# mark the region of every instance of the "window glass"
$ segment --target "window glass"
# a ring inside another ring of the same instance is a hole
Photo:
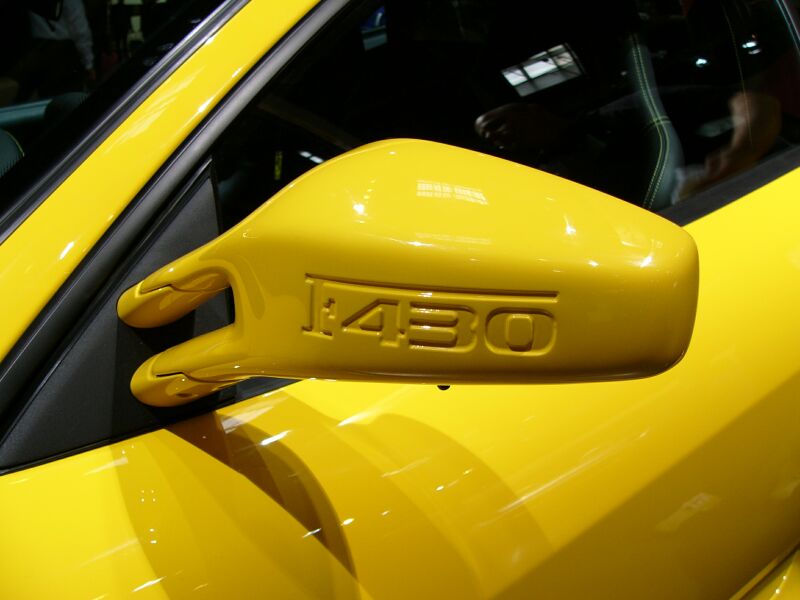
[[[305,50],[244,112],[217,145],[215,154],[226,226],[230,226],[302,172],[346,150],[374,140],[397,137],[430,139],[493,154],[566,177],[653,210],[662,210],[743,171],[798,143],[800,73],[794,11],[781,0],[642,0],[608,3],[543,3],[479,0],[387,0],[360,3]]]
[[[98,117],[134,86],[158,61],[220,4],[222,0],[22,0],[0,4],[0,214],[58,158],[80,141]]]

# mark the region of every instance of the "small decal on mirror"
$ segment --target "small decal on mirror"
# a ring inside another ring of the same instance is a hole
[[[361,336],[365,340],[374,340],[376,348],[395,349],[401,348],[459,353],[470,353],[480,346],[497,355],[540,356],[549,352],[555,342],[556,322],[553,311],[558,300],[558,292],[507,293],[477,290],[461,290],[438,288],[416,288],[387,284],[358,282],[308,275],[306,281],[309,288],[309,322],[302,328],[306,334],[329,340],[345,337]]]

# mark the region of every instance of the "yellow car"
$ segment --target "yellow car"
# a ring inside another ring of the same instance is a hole
[[[31,33],[0,60],[0,371],[0,598],[727,598],[800,598],[800,236],[800,45],[796,2],[785,0],[714,0],[530,3],[477,0],[244,0],[143,3],[66,1],[14,3],[1,20],[10,33]]]

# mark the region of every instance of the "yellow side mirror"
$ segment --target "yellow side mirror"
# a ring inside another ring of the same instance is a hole
[[[358,380],[445,383],[470,382],[567,382],[642,377],[663,371],[680,359],[689,344],[697,302],[698,264],[695,243],[684,230],[654,214],[561,178],[503,160],[431,142],[395,140],[365,146],[323,164],[299,178],[227,233],[159,270],[123,294],[118,303],[119,318],[134,327],[155,327],[174,321],[228,286],[234,291],[235,323],[154,355],[133,375],[132,392],[145,403],[162,406],[181,404],[252,376],[311,377]]]

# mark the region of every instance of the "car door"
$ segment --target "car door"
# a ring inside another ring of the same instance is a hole
[[[706,80],[687,82],[679,66],[717,59],[715,53],[676,58],[673,36],[690,35],[694,22],[672,29],[678,15],[652,10],[645,45],[632,44],[624,27],[601,38],[584,28],[564,27],[564,11],[540,11],[541,25],[476,1],[450,13],[434,2],[411,10],[399,3],[324,3],[252,71],[198,129],[200,120],[308,6],[252,2],[235,16],[116,132],[114,143],[92,155],[0,247],[11,268],[35,272],[38,280],[3,277],[26,294],[3,295],[17,324],[4,339],[11,345],[45,305],[60,288],[91,266],[85,259],[109,224],[137,196],[123,223],[132,222],[124,247],[43,366],[34,370],[0,448],[7,472],[0,480],[0,506],[9,518],[2,544],[4,585],[9,596],[36,597],[51,591],[74,597],[146,593],[152,595],[450,597],[721,597],[735,593],[796,546],[800,447],[797,438],[797,236],[783,224],[796,215],[797,157],[790,100],[779,100],[784,126],[754,167],[730,173],[664,211],[693,235],[700,257],[700,293],[692,342],[680,363],[660,375],[639,380],[555,385],[406,385],[261,379],[180,409],[146,409],[131,397],[126,385],[139,362],[154,353],[232,319],[225,297],[169,330],[140,333],[116,322],[115,301],[128,285],[232,225],[307,168],[373,138],[404,136],[428,137],[489,152],[508,152],[508,142],[491,138],[496,102],[523,103],[549,134],[508,157],[615,193],[633,202],[653,197],[651,184],[671,159],[663,140],[677,135],[688,164],[712,152],[723,136],[695,132],[735,126],[727,70],[749,65],[731,56]],[[796,30],[786,27],[787,7],[778,1],[756,23],[782,26],[775,68],[792,70],[783,52],[796,52]],[[761,48],[724,4],[713,14],[692,15],[733,35],[745,53]],[[629,123],[663,110],[674,120],[674,131],[656,127],[654,138],[633,136]],[[633,64],[645,74],[624,89],[626,60],[647,50],[652,56]],[[704,101],[690,111],[671,95],[662,77],[677,87],[678,100]],[[552,111],[562,101],[581,116],[571,120]],[[98,209],[75,213],[88,189]],[[599,12],[598,23],[623,23],[622,15]],[[634,160],[630,178],[619,175],[619,164]],[[711,42],[691,49],[721,53]],[[429,181],[432,195],[449,191]]]

